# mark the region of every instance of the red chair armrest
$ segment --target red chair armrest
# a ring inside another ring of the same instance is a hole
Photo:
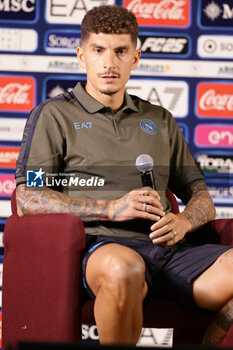
[[[187,233],[187,237],[192,243],[197,244],[212,243],[216,243],[226,245],[233,245],[233,219],[218,219],[211,221],[201,227],[197,230],[188,234]]]
[[[2,302],[3,324],[3,345],[14,344],[20,340],[63,341],[76,341],[81,339],[81,329],[77,326],[82,318],[80,314],[83,288],[80,288],[81,280],[81,266],[82,252],[85,246],[85,234],[82,222],[78,217],[68,214],[44,214],[20,217],[13,215],[6,221],[4,237],[5,248],[3,270],[3,295]]]

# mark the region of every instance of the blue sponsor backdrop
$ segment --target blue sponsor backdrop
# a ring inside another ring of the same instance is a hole
[[[4,119],[26,119],[28,115],[27,108],[33,98],[36,103],[70,89],[76,85],[77,81],[85,81],[85,74],[78,66],[75,56],[76,46],[80,44],[80,22],[87,10],[96,5],[105,4],[115,4],[131,8],[135,13],[140,23],[138,44],[142,51],[142,58],[137,69],[133,74],[130,82],[135,94],[138,92],[153,103],[158,103],[171,110],[178,123],[193,154],[198,160],[205,173],[207,182],[216,205],[230,210],[227,216],[232,216],[233,172],[233,134],[232,130],[233,108],[233,0],[227,0],[101,0],[17,0],[0,0],[0,146],[19,146],[20,143],[15,136],[21,126],[5,128]],[[194,143],[196,126],[206,124],[212,128],[209,135],[199,135],[199,139],[207,140],[209,147]],[[19,77],[33,77],[36,82],[35,86],[19,81]],[[2,172],[13,173],[15,169],[5,166]],[[7,220],[0,211],[1,225]],[[197,88],[199,83],[203,83],[203,89],[198,92]],[[12,77],[16,80],[14,85],[8,78]],[[225,129],[218,129],[217,125],[224,125]],[[153,86],[148,82],[156,81]]]

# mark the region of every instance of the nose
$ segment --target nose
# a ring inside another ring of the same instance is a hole
[[[103,64],[104,68],[108,68],[106,69],[112,68],[112,69],[116,67],[117,63],[116,62],[116,56],[115,52],[114,52],[111,50],[106,50],[105,54],[104,55],[104,59]]]

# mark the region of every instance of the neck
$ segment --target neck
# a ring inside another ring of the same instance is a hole
[[[93,89],[91,85],[87,83],[85,89],[87,93],[105,106],[110,108],[115,111],[118,111],[121,107],[123,103],[124,99],[124,89],[118,91],[113,94],[107,94],[95,89]]]

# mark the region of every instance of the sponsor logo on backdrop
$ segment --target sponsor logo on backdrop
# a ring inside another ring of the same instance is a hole
[[[16,166],[16,162],[19,154],[20,147],[14,147],[4,146],[0,146],[0,167],[13,168],[17,167]]]
[[[175,55],[176,56],[180,55],[183,56],[187,55],[189,51],[189,38],[186,36],[176,36],[156,35],[139,35],[138,42],[138,48],[140,48],[143,54],[148,54],[145,56],[153,57],[154,55],[158,55],[162,56],[166,55],[171,56]]]
[[[36,0],[1,0],[0,3],[0,20],[9,21],[23,21],[28,22],[35,21],[36,19],[36,6],[39,4],[36,4]]]
[[[233,37],[229,35],[201,35],[198,39],[198,46],[197,50],[200,57],[209,58],[215,58],[232,59],[233,55]]]
[[[220,65],[218,73],[220,76],[223,75],[232,75],[233,77],[233,65]]]
[[[12,111],[23,112],[30,111],[35,105],[35,79],[31,77],[13,76],[0,76],[0,110],[5,111]]]
[[[80,44],[81,32],[77,31],[73,31],[65,30],[64,31],[58,30],[54,30],[46,33],[45,38],[45,44],[44,44],[46,52],[57,53],[71,53],[76,54],[76,49]]]
[[[222,204],[233,204],[233,182],[228,179],[224,181],[222,178],[218,178],[214,177],[216,178],[210,179],[212,178],[206,179],[207,188],[215,203]]]
[[[57,71],[57,70],[65,72],[65,71],[72,72],[77,72],[79,68],[78,61],[76,60],[70,59],[72,60],[66,60],[59,58],[58,59],[50,60],[48,62],[47,69],[50,71]]]
[[[223,83],[207,83],[203,82],[198,84],[197,89],[197,113],[200,117],[221,118],[233,118],[233,86],[231,83],[227,84]]]
[[[68,24],[76,24],[74,25],[80,24],[84,16],[88,10],[95,6],[106,5],[112,5],[116,2],[113,0],[69,0],[70,1],[64,0],[60,0],[59,2],[56,0],[46,0],[46,19],[49,23]]]
[[[96,341],[96,343],[99,339],[97,328],[95,325],[91,325],[91,326],[84,324],[82,326],[82,339],[85,343],[85,340],[91,341],[89,340]]]
[[[1,231],[0,234],[0,248],[3,248],[4,246],[4,231]],[[4,230],[4,227],[1,229]]]
[[[141,334],[140,338],[138,341],[137,346],[154,347],[158,346],[165,347],[171,347],[172,345],[173,329],[169,328],[170,329],[161,329],[147,328],[143,328]]]
[[[210,154],[198,154],[196,158],[200,165],[204,173],[209,174],[233,174],[233,156],[227,155],[229,156]]]
[[[141,59],[138,64],[136,69],[135,69],[133,74],[137,74],[137,72],[142,72],[152,74],[169,74],[171,70],[172,66],[166,63],[168,62],[161,63],[157,63],[156,60],[152,60],[146,59],[145,60]]]
[[[204,27],[212,27],[212,28],[216,27],[220,28],[222,27],[226,27],[229,29],[233,29],[233,5],[232,0],[202,0],[201,3],[201,10],[199,11],[201,19],[201,25]]]
[[[190,0],[124,0],[123,2],[124,6],[130,10],[136,15],[139,25],[148,26],[179,27],[187,27],[190,23]]]
[[[4,28],[0,28],[0,51],[5,51],[12,52],[17,51],[28,52],[32,52],[36,50],[38,41],[38,36],[36,31],[31,29],[16,29]]]
[[[54,97],[65,92],[65,91],[69,91],[76,85],[77,81],[77,77],[73,77],[72,79],[64,79],[61,75],[61,79],[47,79],[45,83],[44,88],[43,94],[44,98],[49,98]]]
[[[0,118],[0,141],[21,141],[26,120],[27,119],[15,118]]]
[[[2,198],[4,199],[0,200],[0,214],[1,212],[0,217],[3,218],[7,218],[12,214],[11,207],[11,201],[6,199],[7,198]]]
[[[15,188],[15,178],[14,174],[0,174],[0,197],[9,197],[11,196],[13,191]]]
[[[174,116],[180,118],[186,117],[188,110],[188,86],[185,81],[165,80],[140,80],[132,79],[128,81],[126,87],[128,94],[136,95],[154,104],[160,105],[166,108],[171,111]]]
[[[158,346],[171,347],[172,343],[173,329],[161,329],[147,328],[143,328],[141,334],[141,335],[137,343],[137,346]],[[82,341],[85,342],[97,342],[99,339],[97,327],[92,325],[83,324],[82,327]]]
[[[207,183],[207,187],[209,192],[215,203],[226,203],[226,204],[230,202],[233,203],[233,186],[227,186],[223,185],[221,186],[212,184],[208,185]]]
[[[195,130],[195,142],[197,146],[204,147],[227,148],[233,148],[233,126],[227,125],[215,125],[213,124],[209,125],[201,124],[203,125],[198,125]]]
[[[227,207],[221,206],[216,206],[216,218],[233,218],[233,210],[232,205]]]

